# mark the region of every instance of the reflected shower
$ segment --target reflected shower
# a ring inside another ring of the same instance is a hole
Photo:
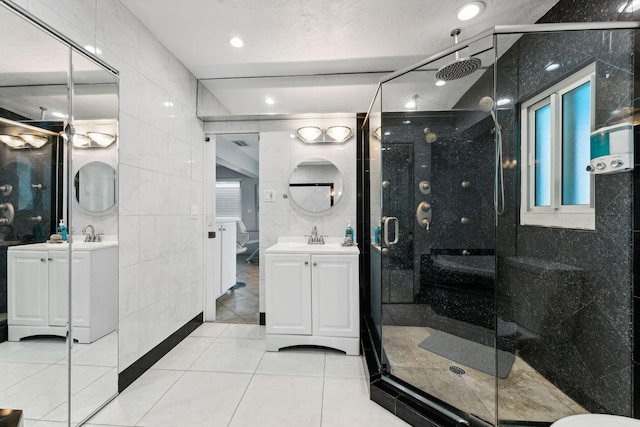
[[[477,58],[473,58],[469,57],[465,58],[459,58],[459,54],[456,50],[454,61],[439,68],[436,75],[436,79],[444,81],[449,81],[463,78],[471,74],[481,67],[481,60]],[[454,44],[458,45],[458,36],[460,33],[460,29],[455,29],[451,32],[451,36],[454,38]]]

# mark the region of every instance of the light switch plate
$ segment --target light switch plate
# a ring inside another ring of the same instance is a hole
[[[263,200],[266,202],[274,202],[275,200],[275,190],[264,190],[263,196]]]

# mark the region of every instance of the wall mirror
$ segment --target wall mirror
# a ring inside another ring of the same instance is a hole
[[[331,209],[339,200],[343,194],[344,188],[344,180],[342,175],[338,168],[331,162],[325,159],[315,158],[303,161],[298,164],[289,177],[289,195],[294,204],[303,210],[308,213],[322,213]]]
[[[0,373],[0,420],[7,415],[6,409],[21,410],[25,425],[78,425],[117,393],[117,245],[110,258],[115,260],[100,274],[112,280],[110,301],[115,294],[116,305],[110,306],[106,330],[90,336],[85,333],[92,316],[90,304],[86,304],[86,290],[77,278],[80,265],[95,254],[86,250],[69,251],[69,245],[49,247],[35,259],[32,244],[46,241],[55,230],[59,219],[64,218],[70,230],[75,223],[78,233],[85,221],[74,223],[76,211],[66,211],[67,200],[71,187],[74,156],[60,135],[72,116],[76,119],[108,119],[117,124],[118,112],[118,79],[116,74],[77,51],[78,47],[53,34],[10,3],[0,1],[0,38],[6,42],[0,45],[0,133],[9,135],[0,139],[0,217],[7,218],[13,212],[13,221],[0,220]],[[47,137],[33,140],[15,141],[15,134],[41,134]],[[117,235],[117,212],[114,212],[116,228],[112,233]],[[70,280],[69,265],[73,266]]]
[[[76,202],[83,208],[91,212],[96,213],[107,211],[116,205],[117,197],[116,171],[109,165],[100,161],[95,161],[84,165],[77,172],[74,179],[74,194]]]

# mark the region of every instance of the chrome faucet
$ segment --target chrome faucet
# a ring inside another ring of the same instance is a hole
[[[308,242],[308,244],[324,244],[324,240],[322,235],[318,235],[317,228],[315,225],[312,230],[312,234],[307,237],[309,237]]]
[[[82,234],[86,234],[85,241],[86,242],[100,242],[101,238],[99,234],[95,234],[95,229],[91,224],[87,224],[82,230]],[[87,228],[91,228],[91,233],[87,233]]]

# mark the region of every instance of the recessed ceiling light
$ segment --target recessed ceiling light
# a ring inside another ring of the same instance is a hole
[[[244,43],[242,39],[238,37],[234,37],[230,39],[229,38],[229,42],[233,47],[240,48],[244,46]]]
[[[548,71],[552,71],[558,69],[560,66],[560,64],[556,62],[551,62],[545,66],[545,70]]]
[[[275,102],[273,98],[269,97],[268,96],[265,100],[265,103],[269,105],[273,105]]]
[[[175,104],[171,103],[173,102],[167,101],[162,104],[166,107],[171,107]]]
[[[437,80],[435,83],[436,86],[440,87],[446,85],[446,81],[442,80]]]
[[[458,20],[462,21],[466,21],[472,19],[480,14],[484,10],[485,6],[483,2],[479,1],[474,1],[466,4],[461,7],[457,10],[457,16]]]
[[[631,2],[625,1],[618,9],[618,13],[623,13],[623,12],[627,13],[631,12],[636,11],[640,8],[640,0],[635,0]]]
[[[503,99],[499,99],[496,103],[497,106],[503,106],[511,103],[511,99],[505,98],[501,98]]]

